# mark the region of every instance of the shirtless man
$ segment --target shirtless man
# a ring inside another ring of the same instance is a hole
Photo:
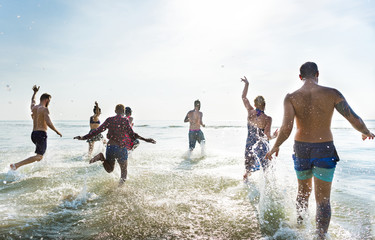
[[[330,128],[332,116],[335,109],[350,122],[355,129],[362,133],[362,139],[374,139],[374,134],[370,132],[362,120],[351,108],[343,96],[338,90],[318,85],[318,79],[319,73],[317,65],[312,62],[307,62],[301,66],[299,78],[304,82],[303,87],[292,93],[286,95],[284,102],[284,113],[283,122],[277,139],[273,147],[266,155],[267,159],[272,159],[272,153],[278,156],[279,148],[284,141],[290,136],[295,118],[297,126],[296,130],[293,159],[298,181],[298,192],[296,202],[298,218],[298,222],[301,223],[303,219],[301,214],[308,208],[308,202],[312,189],[312,179],[314,179],[316,204],[316,231],[319,239],[325,239],[329,226],[331,215],[330,199],[331,187],[336,164],[339,160],[333,141],[332,133]]]
[[[204,123],[203,125],[202,116],[203,118],[203,113],[199,111],[200,109],[201,104],[199,100],[194,101],[194,110],[189,111],[186,116],[184,120],[184,122],[188,122],[190,123],[189,132],[189,149],[191,153],[195,147],[196,141],[201,144],[202,152],[203,154],[205,141],[204,135],[200,128],[200,126],[206,127]]]
[[[24,165],[32,163],[36,161],[40,161],[42,159],[47,147],[47,126],[54,131],[62,137],[61,133],[55,128],[49,116],[48,106],[52,97],[49,94],[45,93],[41,95],[40,99],[40,103],[36,106],[35,96],[39,89],[40,88],[35,85],[34,84],[33,89],[34,92],[31,99],[31,107],[33,123],[33,131],[31,135],[31,139],[36,146],[36,150],[35,151],[36,155],[14,164],[10,164],[10,169],[15,170]]]

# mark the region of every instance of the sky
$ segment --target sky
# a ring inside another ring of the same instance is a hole
[[[115,104],[121,103],[132,108],[135,120],[183,120],[187,112],[193,108],[194,99],[201,100],[204,121],[229,120],[246,120],[247,112],[243,105],[241,96],[244,85],[239,78],[246,76],[250,83],[248,97],[251,103],[258,94],[266,98],[266,114],[272,116],[274,124],[281,125],[284,95],[297,89],[303,84],[298,77],[300,66],[307,61],[317,62],[320,71],[319,84],[338,89],[345,97],[356,113],[364,119],[375,119],[375,18],[375,0],[329,0],[303,1],[291,0],[243,1],[167,0],[119,1],[49,0],[0,0],[0,120],[30,120],[30,102],[33,84],[41,86],[36,99],[44,92],[51,94],[50,114],[53,120],[86,120],[92,115],[93,103],[97,100],[102,110],[101,120],[114,115]],[[343,119],[339,114],[335,113],[334,118]]]

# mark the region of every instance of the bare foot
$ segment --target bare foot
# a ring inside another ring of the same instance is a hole
[[[120,178],[119,184],[118,187],[119,187],[123,186],[126,181],[126,179]]]
[[[100,153],[97,155],[89,161],[89,164],[91,164],[97,161],[105,161],[105,157],[104,157],[103,153]]]
[[[10,164],[10,166],[11,170],[15,171],[17,168],[15,164]]]

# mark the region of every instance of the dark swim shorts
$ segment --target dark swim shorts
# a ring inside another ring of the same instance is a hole
[[[195,130],[189,130],[189,149],[192,150],[195,148],[196,142],[197,140],[199,144],[200,143],[205,140],[203,132],[199,129]]]
[[[332,141],[331,142],[315,143],[311,143],[295,141],[293,158],[294,160],[294,166],[298,179],[305,180],[310,178],[314,175],[318,179],[328,182],[332,182],[335,169],[336,165],[339,160],[338,154]]]
[[[46,153],[47,145],[47,133],[44,131],[33,131],[31,135],[31,139],[32,141],[36,146],[36,148],[35,153],[40,155],[44,155],[45,151]]]

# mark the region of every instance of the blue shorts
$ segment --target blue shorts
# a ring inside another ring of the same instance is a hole
[[[201,141],[205,141],[204,135],[202,131],[200,129],[198,130],[189,130],[189,149],[192,150],[195,148],[196,142],[197,140],[199,144]]]
[[[31,135],[31,139],[32,141],[36,146],[36,148],[35,153],[40,155],[44,155],[45,151],[46,153],[47,145],[47,133],[44,131],[33,131]]]
[[[128,153],[126,147],[122,148],[120,146],[114,145],[107,145],[106,152],[106,160],[113,163],[117,160],[119,164],[126,162],[128,157]]]
[[[332,182],[335,169],[336,165],[339,160],[338,154],[332,141],[331,142],[315,143],[311,143],[295,141],[293,158],[294,162],[294,166],[298,179],[303,180],[309,179],[313,176],[321,180],[328,182]]]

